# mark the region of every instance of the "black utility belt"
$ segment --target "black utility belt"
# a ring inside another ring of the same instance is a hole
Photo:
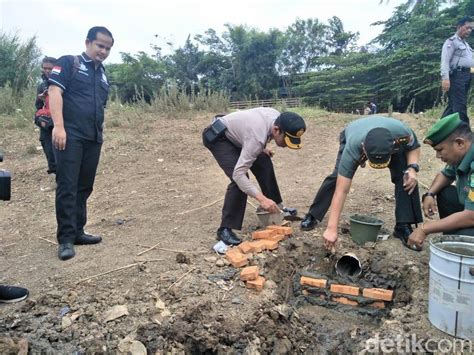
[[[204,135],[205,138],[208,143],[214,143],[216,140],[224,135],[227,128],[222,122],[220,119],[215,119],[215,121],[205,130]]]
[[[458,67],[452,69],[451,72],[457,71],[466,72],[470,72],[471,70],[471,68],[469,67],[462,67],[458,66]]]

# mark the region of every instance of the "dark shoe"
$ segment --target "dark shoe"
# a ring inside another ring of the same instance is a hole
[[[284,220],[292,221],[296,221],[301,220],[301,217],[298,216],[297,208],[283,207],[281,209],[283,212],[283,216]]]
[[[410,224],[406,224],[398,223],[395,226],[393,233],[393,236],[401,240],[403,245],[411,250],[420,251],[422,250],[408,246],[408,239],[413,230]]]
[[[217,237],[216,239],[221,241],[228,245],[238,245],[242,242],[240,238],[232,231],[232,229],[224,227],[220,227],[217,232]]]
[[[312,215],[308,213],[304,218],[301,223],[300,226],[301,230],[306,231],[312,230],[313,229],[317,226],[318,222]]]
[[[85,233],[78,237],[76,237],[74,244],[77,245],[87,245],[100,243],[102,241],[102,237],[98,236],[96,236]]]
[[[0,303],[12,303],[21,301],[27,298],[29,293],[27,289],[26,288],[0,285]]]
[[[67,260],[72,258],[75,256],[74,245],[73,243],[64,243],[59,245],[58,254],[59,259],[63,260]]]

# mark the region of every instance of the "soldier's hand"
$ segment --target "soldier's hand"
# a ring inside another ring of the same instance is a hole
[[[61,150],[65,150],[66,146],[66,132],[64,128],[64,127],[57,126],[55,125],[52,132],[52,139],[53,145],[56,149]]]
[[[330,229],[326,229],[323,235],[324,238],[325,248],[330,251],[334,249],[338,238],[337,229],[335,230]]]
[[[416,228],[410,235],[408,239],[407,243],[409,247],[415,250],[421,250],[423,247],[426,236],[424,232],[423,232],[421,228]]]
[[[445,92],[449,91],[450,87],[450,81],[449,79],[446,79],[442,80],[442,91]]]
[[[413,192],[417,185],[417,176],[416,172],[412,169],[408,169],[404,174],[403,180],[403,184],[404,190],[408,192],[409,196]]]
[[[423,204],[422,206],[424,214],[426,217],[432,219],[434,215],[438,212],[435,198],[432,196],[426,195],[423,200]]]

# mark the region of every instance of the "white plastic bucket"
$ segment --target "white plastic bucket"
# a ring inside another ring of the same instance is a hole
[[[465,339],[474,340],[474,236],[443,235],[432,238],[430,242],[430,252],[429,307],[428,314],[430,322],[437,328],[453,336]]]

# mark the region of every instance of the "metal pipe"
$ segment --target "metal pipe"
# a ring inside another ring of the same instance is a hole
[[[362,271],[362,267],[361,263],[359,259],[355,254],[351,253],[346,253],[337,260],[335,264],[336,273],[341,276],[345,276],[356,277],[361,275]]]

